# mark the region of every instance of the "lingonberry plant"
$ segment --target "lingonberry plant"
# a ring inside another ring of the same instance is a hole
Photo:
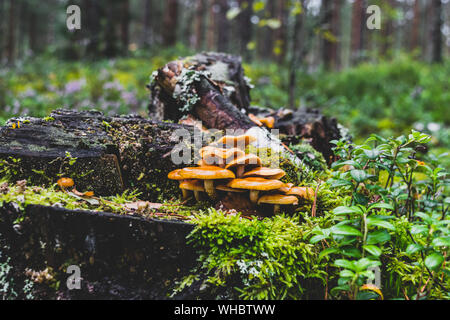
[[[335,153],[341,159],[333,164],[332,178],[327,181],[331,188],[342,188],[352,195],[348,203],[333,210],[333,222],[326,227],[317,227],[312,231],[311,243],[322,243],[325,249],[321,252],[320,257],[330,260],[339,269],[337,284],[331,291],[332,295],[357,299],[363,297],[361,289],[364,283],[373,279],[375,274],[370,269],[379,266],[381,270],[382,286],[386,288],[389,298],[421,299],[426,298],[449,298],[450,286],[448,259],[450,244],[449,219],[447,214],[449,202],[448,192],[449,180],[444,168],[425,162],[426,156],[422,153],[426,149],[425,144],[431,139],[428,135],[413,131],[410,135],[386,139],[373,134],[363,145],[347,144],[343,141],[333,141],[336,145]]]

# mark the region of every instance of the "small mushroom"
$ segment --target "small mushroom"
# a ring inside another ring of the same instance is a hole
[[[258,117],[257,117],[253,114],[251,113],[247,116],[249,116],[250,120],[258,126],[260,127],[263,126],[263,122],[262,124]]]
[[[201,192],[205,192],[204,186],[202,181],[198,180],[186,180],[180,183],[180,188],[184,191],[192,191],[194,192],[194,196],[197,201],[201,201]]]
[[[172,171],[168,174],[168,178],[172,180],[176,180],[179,181],[180,185],[184,179],[180,174],[181,169],[177,169]],[[183,196],[183,200],[187,200],[190,196],[190,191],[189,193],[188,189],[184,189],[180,187],[182,191]]]
[[[305,199],[312,200],[314,199],[315,191],[313,188],[305,187],[293,187],[287,192],[284,193],[287,195],[293,195],[300,196],[298,197]]]
[[[294,196],[275,194],[277,195],[265,195],[261,197],[258,201],[258,205],[263,203],[268,204],[274,204],[274,214],[278,213],[280,210],[280,205],[297,205],[298,203],[298,199]]]
[[[215,166],[204,166],[202,167],[190,167],[181,169],[180,174],[184,179],[197,179],[204,180],[204,187],[207,194],[213,199],[217,196],[215,191],[214,184],[214,180],[221,179],[232,179],[236,177],[232,171]]]
[[[260,122],[268,128],[271,129],[274,127],[275,120],[274,117],[270,116],[266,118],[259,119]]]
[[[74,186],[74,180],[70,178],[60,178],[57,182],[58,185],[63,189],[69,188]]]
[[[286,183],[285,186],[279,189],[280,191],[286,194],[293,186],[294,188],[294,184],[292,183]]]
[[[258,198],[260,191],[266,191],[275,190],[280,188],[284,186],[284,183],[278,180],[268,180],[263,178],[255,177],[248,177],[250,178],[238,179],[234,179],[226,185],[231,188],[241,189],[245,189],[250,191],[250,202],[257,204]]]
[[[262,162],[260,158],[257,156],[253,154],[247,154],[245,155],[240,157],[235,160],[232,161],[224,167],[227,169],[231,169],[230,168],[236,167],[236,175],[239,179],[243,176],[245,169],[246,166],[261,166]]]
[[[247,172],[242,176],[247,177],[260,177],[270,179],[279,179],[285,176],[285,172],[281,169],[275,168],[259,167]]]

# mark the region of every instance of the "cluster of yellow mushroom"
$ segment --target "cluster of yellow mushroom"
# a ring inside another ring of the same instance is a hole
[[[196,167],[188,167],[170,172],[167,178],[181,182],[179,186],[183,193],[183,198],[188,199],[193,192],[196,200],[200,201],[204,192],[212,199],[218,199],[218,192],[235,193],[242,193],[249,192],[249,199],[254,205],[267,204],[273,204],[275,213],[279,211],[281,205],[298,205],[298,197],[310,199],[314,196],[314,189],[308,188],[294,187],[291,183],[286,184],[279,180],[286,175],[283,169],[263,167],[261,159],[257,155],[245,152],[246,146],[257,139],[249,134],[240,136],[225,136],[216,142],[199,150],[201,158]]]

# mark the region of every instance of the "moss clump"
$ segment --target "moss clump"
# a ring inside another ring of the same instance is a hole
[[[222,212],[211,209],[205,213],[195,216],[196,227],[188,237],[190,241],[199,252],[198,266],[178,284],[174,291],[174,295],[183,292],[186,288],[200,286],[206,298],[245,299],[291,299],[314,298],[314,294],[321,295],[326,277],[325,262],[320,262],[318,256],[320,248],[305,241],[305,237],[308,231],[308,226],[299,222],[299,217],[276,216],[270,219],[258,220],[252,220],[242,219],[239,214],[235,215],[226,215]],[[310,292],[303,290],[310,285],[311,281],[319,284]]]
[[[292,183],[295,185],[303,185],[312,181],[314,177],[308,167],[303,164],[296,165],[289,159],[279,152],[275,152],[270,148],[257,148],[251,145],[249,145],[246,150],[246,153],[252,153],[258,155],[261,159],[263,166],[268,167],[278,167],[285,171],[286,175],[280,180],[286,183]]]

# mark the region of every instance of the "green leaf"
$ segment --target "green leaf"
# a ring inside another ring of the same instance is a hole
[[[376,257],[379,257],[381,255],[382,251],[380,248],[374,245],[365,245],[364,247],[363,245],[364,250],[365,250],[371,254]]]
[[[413,225],[411,228],[411,234],[416,234],[427,233],[428,231],[428,227],[424,225]]]
[[[390,223],[384,220],[376,218],[377,217],[371,217],[367,218],[367,225],[370,226],[375,226],[390,230],[395,231],[395,227]]]
[[[408,246],[406,250],[406,253],[409,255],[411,255],[423,249],[423,247],[421,245],[417,244],[412,244],[408,245]]]
[[[331,228],[332,233],[336,235],[358,236],[362,236],[361,232],[357,229],[353,227],[345,225],[336,225]]]
[[[369,178],[369,175],[363,170],[351,170],[350,173],[351,177],[357,182],[359,183],[363,182]]]
[[[347,270],[342,270],[340,273],[340,277],[347,278],[351,278],[355,275],[354,272],[346,269]]]
[[[320,252],[319,257],[318,257],[320,261],[323,257],[324,257],[330,254],[334,253],[339,252],[339,249],[335,248],[328,248]]]
[[[310,243],[314,244],[322,240],[327,238],[327,236],[323,235],[317,235],[313,236],[310,240]]]
[[[368,210],[372,210],[376,208],[380,208],[381,210],[381,208],[389,210],[394,210],[394,207],[391,205],[387,203],[377,203],[372,205],[371,205]]]
[[[364,213],[363,212],[361,208],[357,206],[350,206],[352,207],[345,206],[341,206],[334,209],[333,212],[334,215],[341,215],[356,214],[360,215]]]
[[[374,244],[383,243],[390,240],[391,238],[390,234],[385,230],[376,230],[378,231],[371,232],[368,234],[367,239],[367,244]]]
[[[450,247],[450,236],[446,236],[448,237],[440,237],[433,239],[432,244],[433,246],[438,247]]]
[[[371,260],[367,258],[363,258],[355,262],[356,271],[365,271],[367,268],[372,267],[380,266],[381,264],[381,262],[379,261]]]
[[[437,271],[441,266],[444,261],[444,257],[439,253],[434,252],[426,257],[425,261],[425,265],[430,269],[434,271]]]
[[[369,150],[363,150],[365,154],[369,159],[373,160],[377,158],[382,152],[381,150],[373,149]]]
[[[351,270],[356,271],[356,269],[354,263],[348,260],[343,259],[339,259],[334,262],[334,264],[335,266],[342,267],[346,269],[347,269]]]

